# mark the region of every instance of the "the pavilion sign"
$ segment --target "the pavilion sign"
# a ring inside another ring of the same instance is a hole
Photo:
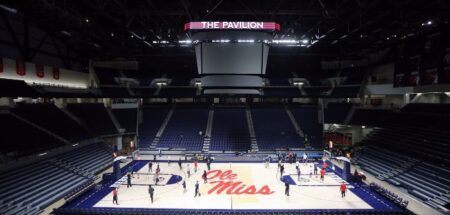
[[[279,31],[281,26],[277,23],[273,22],[245,22],[239,21],[235,22],[217,21],[202,21],[200,22],[190,22],[185,24],[184,27],[185,30],[260,30]]]

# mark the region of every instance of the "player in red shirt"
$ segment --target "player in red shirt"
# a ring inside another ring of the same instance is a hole
[[[324,180],[325,170],[323,167],[320,171],[320,178],[323,183]]]
[[[346,191],[347,187],[345,183],[344,182],[340,185],[340,189],[342,198],[346,197],[345,196]]]
[[[198,162],[196,159],[194,162],[194,171],[196,174],[198,166]]]

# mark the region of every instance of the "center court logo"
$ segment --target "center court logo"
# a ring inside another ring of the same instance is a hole
[[[214,186],[208,192],[209,195],[214,193],[218,194],[237,195],[247,194],[252,195],[269,195],[274,193],[267,184],[258,189],[253,185],[248,186],[241,181],[237,181],[237,174],[233,173],[232,170],[227,170],[222,172],[221,170],[212,170],[207,173],[207,178],[212,181],[208,183]]]

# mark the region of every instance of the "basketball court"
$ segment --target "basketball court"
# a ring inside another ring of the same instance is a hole
[[[181,171],[178,164],[173,162],[169,166],[167,162],[159,163],[161,172],[159,185],[154,186],[154,174],[150,173],[147,164],[143,165],[134,175],[132,181],[133,187],[127,188],[126,184],[126,176],[110,186],[119,188],[118,194],[119,205],[114,205],[112,201],[112,191],[94,205],[93,207],[138,208],[164,208],[187,209],[319,209],[374,209],[371,205],[358,194],[353,193],[354,188],[351,184],[345,198],[341,197],[339,186],[343,180],[329,169],[322,183],[318,175],[310,175],[314,167],[312,163],[301,163],[300,168],[302,173],[299,181],[296,174],[295,164],[285,164],[285,173],[283,179],[288,179],[290,185],[290,196],[285,196],[285,184],[280,179],[280,173],[277,169],[277,163],[271,163],[267,169],[263,163],[213,163],[208,174],[208,182],[204,183],[201,176],[206,169],[206,163],[199,163],[198,171],[194,172],[193,164],[190,163],[191,175],[188,179],[186,172],[187,166],[185,162]],[[147,189],[151,183],[155,189],[154,202],[152,205]],[[194,186],[197,180],[200,185],[201,197],[194,197]],[[170,183],[177,175],[182,177],[177,183]],[[182,180],[186,180],[187,190],[183,191]],[[153,173],[157,164],[153,164]],[[149,161],[138,161],[147,163]]]

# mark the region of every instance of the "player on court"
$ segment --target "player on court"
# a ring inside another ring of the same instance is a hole
[[[190,165],[188,162],[187,167],[187,175],[189,179],[190,177],[190,172],[191,174],[190,169]]]
[[[194,162],[194,171],[196,174],[198,166],[198,162],[196,159]]]
[[[150,172],[152,172],[152,167],[153,165],[151,160],[148,165],[149,171]]]
[[[150,196],[151,202],[152,204],[153,202],[154,188],[153,189],[151,185],[149,185],[148,191]]]
[[[131,180],[131,175],[129,172],[127,175],[127,188],[132,187]]]
[[[320,171],[320,178],[322,182],[324,181],[325,171],[325,170],[323,167]]]
[[[118,200],[118,188],[114,188],[113,193],[113,204],[119,205]]]
[[[200,198],[201,194],[199,192],[199,182],[197,181],[195,185],[195,196],[193,197],[197,197],[197,194]]]
[[[183,188],[183,192],[185,193],[187,191],[186,186],[186,182],[184,179],[182,184]]]
[[[160,172],[160,167],[158,162],[156,170],[156,174],[159,174]]]
[[[289,196],[289,192],[290,186],[288,182],[285,182],[285,195],[288,196]]]
[[[203,175],[202,173],[202,178],[204,181],[204,183],[207,183],[207,174],[205,169]]]
[[[345,183],[346,182],[342,182],[341,186],[340,184],[341,197],[344,198],[345,196],[345,192],[346,194],[347,187]]]

